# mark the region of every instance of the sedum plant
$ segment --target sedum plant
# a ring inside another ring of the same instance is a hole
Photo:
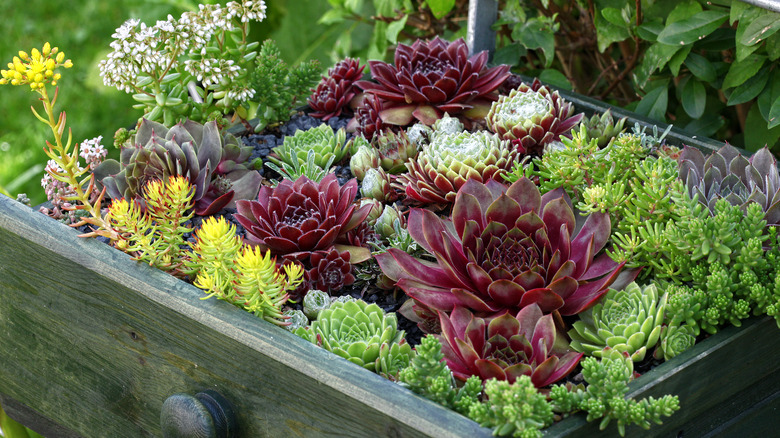
[[[554,419],[554,414],[551,404],[547,402],[545,395],[539,392],[528,376],[520,376],[514,383],[493,379],[487,380],[484,385],[484,393],[487,399],[484,403],[473,404],[467,415],[483,427],[493,428],[493,436],[509,436],[525,438],[541,438],[543,434],[541,429],[552,424]]]
[[[178,276],[182,276],[184,234],[192,230],[185,224],[193,215],[191,211],[194,189],[187,179],[181,176],[171,176],[166,180],[153,180],[146,184],[142,193],[143,204],[135,199],[122,198],[115,200],[109,205],[105,220],[117,236],[114,245],[119,249],[132,255],[134,259],[146,262],[150,265]]]
[[[282,307],[288,299],[288,292],[297,289],[303,278],[303,270],[298,264],[286,264],[282,267],[277,267],[276,260],[271,255],[270,251],[264,251],[260,248],[242,244],[240,239],[236,234],[235,226],[226,222],[222,217],[216,219],[211,217],[204,220],[202,227],[195,232],[196,241],[191,244],[191,250],[187,263],[188,273],[194,277],[193,284],[210,294],[205,298],[214,296],[246,310],[274,324],[282,326],[286,325],[288,317],[283,314]]]
[[[315,151],[314,163],[322,169],[328,169],[331,163],[338,163],[347,155],[348,151],[346,147],[346,133],[342,128],[334,133],[333,129],[325,123],[305,131],[298,130],[293,136],[284,137],[283,145],[274,148],[272,154],[268,157],[270,161],[278,166],[285,164],[292,166],[295,161],[306,162],[309,151]]]
[[[435,262],[418,259],[394,248],[375,256],[384,273],[398,284],[414,301],[418,316],[438,311],[449,312],[457,306],[492,315],[507,309],[512,313],[535,302],[546,313],[556,310],[565,315],[575,315],[593,305],[617,279],[623,265],[615,263],[605,255],[595,257],[610,236],[610,220],[607,214],[595,213],[590,215],[575,235],[575,214],[561,192],[549,192],[542,196],[531,180],[524,178],[507,187],[491,179],[486,185],[472,179],[467,181],[457,194],[450,218],[442,219],[429,210],[411,209],[408,220],[408,231],[417,243],[435,257]]]
[[[469,51],[465,41],[461,38],[451,43],[437,37],[428,41],[417,40],[412,45],[398,44],[395,51],[394,63],[390,64],[380,61],[369,61],[372,79],[377,82],[359,81],[355,84],[366,93],[379,100],[382,106],[379,115],[383,123],[400,126],[409,125],[415,120],[431,125],[445,113],[456,116],[474,120],[484,117],[492,100],[496,98],[495,91],[509,74],[509,67],[505,65],[487,68],[488,53],[484,51],[469,57]]]
[[[607,350],[602,355],[601,361],[591,356],[581,362],[583,378],[588,384],[586,389],[575,388],[571,391],[563,385],[556,385],[549,393],[554,410],[558,412],[569,412],[573,410],[582,410],[587,412],[587,421],[600,420],[599,429],[603,430],[614,420],[617,424],[618,432],[624,437],[626,426],[633,424],[648,430],[652,423],[661,424],[663,416],[670,416],[679,409],[679,400],[677,396],[665,395],[658,399],[651,397],[641,400],[625,399],[629,389],[627,385],[634,377],[633,362],[627,353],[621,353],[614,350]]]
[[[572,340],[570,345],[572,349],[599,358],[605,346],[614,350],[628,353],[633,361],[638,362],[643,360],[647,352],[655,346],[661,335],[667,298],[666,294],[659,294],[658,288],[653,284],[643,287],[634,282],[620,290],[610,289],[600,302],[579,315],[579,320],[573,323],[573,329],[568,333]]]
[[[293,67],[288,66],[282,59],[280,51],[273,40],[268,39],[263,42],[256,57],[256,65],[249,77],[250,89],[254,91],[246,116],[249,119],[257,119],[254,132],[259,132],[267,127],[289,120],[296,107],[304,104],[304,100],[310,88],[316,84],[321,71],[319,61],[313,60],[305,62]]]
[[[515,317],[507,312],[488,321],[474,316],[469,310],[458,306],[448,316],[440,311],[439,315],[442,334],[439,338],[447,365],[457,379],[464,380],[473,375],[479,376],[483,381],[492,378],[513,383],[522,376],[529,376],[533,385],[539,388],[549,385],[565,377],[577,366],[582,354],[571,351],[562,334],[558,334],[552,315],[543,315],[539,305],[533,304],[522,308]]]
[[[500,180],[501,176],[512,167],[518,155],[506,141],[502,141],[496,136],[484,131],[479,132],[461,132],[453,134],[436,134],[429,144],[423,146],[418,156],[405,162],[408,172],[398,176],[394,185],[399,190],[405,193],[410,202],[443,207],[454,202],[458,190],[469,180],[473,180],[484,183],[490,180]]]
[[[199,4],[197,10],[184,12],[179,19],[169,16],[150,27],[136,19],[126,20],[112,36],[111,51],[99,65],[104,84],[130,94],[137,103],[135,107],[144,110],[144,118],[170,126],[181,120],[188,119],[204,122],[230,113],[256,95],[250,84],[250,74],[256,62],[258,43],[249,41],[249,21],[261,21],[265,18],[266,4],[262,1],[231,1],[224,5],[212,4]]]
[[[434,335],[425,335],[415,349],[416,353],[412,358],[408,366],[401,370],[398,377],[400,383],[411,390],[439,404],[454,410],[467,416],[471,405],[479,402],[479,398],[482,391],[482,380],[477,376],[470,376],[462,386],[457,385],[453,375],[446,363],[442,351],[442,345]]]
[[[530,85],[523,83],[516,89],[511,90],[509,94],[500,96],[497,101],[492,104],[485,118],[488,128],[503,140],[511,140],[521,154],[541,155],[546,145],[557,140],[562,135],[568,135],[569,131],[581,121],[583,114],[574,114],[574,106],[559,96],[558,91],[551,91],[537,79]]]
[[[60,68],[70,68],[73,64],[71,60],[65,58],[64,52],[46,42],[40,51],[35,47],[28,53],[21,50],[8,65],[8,70],[0,70],[0,85],[29,86],[31,90],[39,94],[45,116],[41,116],[31,105],[32,111],[36,118],[51,128],[54,140],[53,144],[48,141],[43,149],[53,165],[47,166],[47,173],[54,180],[66,185],[69,192],[59,199],[71,205],[66,208],[70,211],[84,211],[89,216],[84,216],[77,222],[71,224],[72,228],[90,224],[94,229],[82,236],[86,237],[100,235],[114,240],[117,236],[110,229],[100,213],[104,192],[100,192],[95,198],[95,177],[89,173],[90,167],[81,167],[78,158],[80,154],[79,144],[73,145],[70,128],[67,140],[63,139],[67,114],[63,111],[55,118],[54,109],[58,94],[58,87],[51,98],[47,89],[48,85],[56,86],[62,75],[56,71]]]
[[[315,344],[373,372],[390,376],[396,374],[403,367],[407,366],[412,354],[412,349],[404,338],[404,330],[398,331],[395,313],[386,314],[377,304],[369,304],[361,300],[342,302],[334,302],[329,308],[322,310],[308,328],[295,331],[298,336]]]

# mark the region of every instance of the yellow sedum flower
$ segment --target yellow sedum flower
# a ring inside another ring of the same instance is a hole
[[[29,85],[32,90],[44,88],[47,82],[55,87],[61,75],[55,72],[58,67],[69,68],[73,66],[71,59],[66,60],[63,52],[59,52],[57,47],[52,48],[47,41],[41,50],[34,48],[31,50],[29,55],[23,51],[19,51],[18,56],[14,57],[11,63],[8,63],[8,70],[0,70],[1,75],[0,84],[23,85]]]

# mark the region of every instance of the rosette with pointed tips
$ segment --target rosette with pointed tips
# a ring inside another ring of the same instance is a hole
[[[489,180],[502,180],[501,175],[511,169],[519,154],[507,141],[501,141],[496,135],[483,131],[478,132],[462,132],[454,134],[438,134],[433,137],[430,143],[424,146],[416,158],[406,162],[407,173],[400,174],[393,185],[407,195],[410,199],[423,204],[435,204],[442,206],[452,203],[458,190],[471,178],[483,183]]]
[[[553,141],[558,139],[560,135],[566,134],[581,121],[583,113],[574,115],[574,107],[559,96],[557,91],[552,92],[537,79],[530,86],[524,83],[506,95],[500,96],[497,101],[493,103],[485,119],[489,130],[498,134],[500,138],[511,141],[525,154],[541,155],[544,146]]]
[[[698,194],[698,201],[707,206],[714,214],[716,202],[723,197],[733,205],[744,207],[750,202],[755,202],[762,206],[768,226],[780,226],[780,176],[776,160],[768,148],[764,147],[756,152],[748,159],[741,155],[737,149],[727,144],[706,158],[701,151],[693,147],[685,146],[678,160],[680,166],[679,177],[686,185],[691,196]]]
[[[237,201],[237,212],[234,216],[247,232],[246,241],[270,249],[274,254],[302,260],[308,258],[311,252],[330,248],[338,238],[354,228],[367,217],[371,207],[367,205],[358,208],[354,202],[357,189],[357,181],[353,179],[340,188],[336,175],[331,173],[326,176],[317,184],[303,175],[295,181],[283,180],[274,189],[266,186],[261,188],[256,201]]]
[[[532,304],[519,311],[515,316],[509,313],[505,313],[487,322],[461,307],[455,307],[450,316],[439,311],[442,334],[439,338],[442,344],[442,351],[448,366],[456,378],[464,380],[473,375],[479,376],[483,381],[492,378],[513,382],[522,375],[529,376],[533,384],[538,388],[549,385],[565,377],[575,368],[583,354],[570,351],[565,340],[557,331],[552,315],[544,315],[538,305]]]
[[[562,191],[558,190],[541,195],[532,181],[522,177],[509,187],[492,180],[486,184],[470,179],[457,194],[450,219],[442,219],[429,210],[411,209],[408,220],[408,230],[416,242],[436,258],[436,262],[423,261],[394,248],[375,256],[384,273],[414,300],[417,314],[424,318],[434,310],[449,312],[458,305],[489,316],[507,309],[512,313],[536,302],[545,313],[556,310],[565,315],[575,315],[593,305],[616,280],[623,266],[612,261],[606,254],[596,257],[609,239],[611,228],[608,214],[596,213],[590,215],[575,235],[575,216]]]
[[[204,125],[189,120],[178,124],[170,129],[159,123],[143,119],[136,133],[131,140],[132,147],[123,147],[120,156],[120,161],[106,160],[95,169],[95,176],[106,188],[107,193],[113,198],[137,199],[148,181],[164,179],[178,175],[186,177],[195,188],[195,213],[203,216],[215,213],[231,202],[236,192],[235,183],[242,181],[241,193],[252,198],[256,195],[261,181],[253,175],[242,178],[249,171],[240,160],[246,161],[248,155],[242,152],[233,136],[220,134],[215,122],[209,122]],[[230,177],[235,175],[235,181]]]
[[[377,82],[357,81],[356,85],[382,101],[383,109],[380,113],[383,123],[395,125],[408,125],[415,119],[429,125],[446,113],[476,119],[484,117],[496,95],[495,91],[509,75],[509,66],[505,64],[487,69],[488,53],[484,51],[469,58],[467,45],[462,38],[451,43],[437,37],[429,41],[418,40],[411,45],[397,44],[393,64],[377,61],[369,61],[372,78]]]
[[[308,104],[314,110],[310,115],[326,121],[333,117],[339,116],[357,94],[358,90],[353,84],[362,77],[362,73],[365,66],[360,66],[358,59],[346,58],[328,70],[328,77],[324,76],[308,100]]]

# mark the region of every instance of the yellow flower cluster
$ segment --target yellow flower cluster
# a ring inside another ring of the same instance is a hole
[[[19,51],[19,56],[15,56],[12,63],[8,63],[8,70],[0,70],[1,75],[0,84],[22,85],[29,84],[32,90],[42,89],[48,81],[54,86],[60,78],[60,74],[54,71],[59,67],[69,68],[73,66],[71,59],[65,60],[64,52],[59,52],[57,47],[52,48],[47,41],[40,52],[36,47],[32,49],[29,55],[23,51]]]

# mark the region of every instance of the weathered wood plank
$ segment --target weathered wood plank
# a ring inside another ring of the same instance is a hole
[[[222,301],[201,299],[203,292],[166,274],[130,260],[128,256],[94,240],[76,238],[76,232],[4,197],[0,199],[0,392],[83,436],[159,436],[159,411],[164,400],[173,393],[215,389],[235,404],[243,436],[448,436],[461,433],[471,436],[489,436],[489,431],[386,380]]]

